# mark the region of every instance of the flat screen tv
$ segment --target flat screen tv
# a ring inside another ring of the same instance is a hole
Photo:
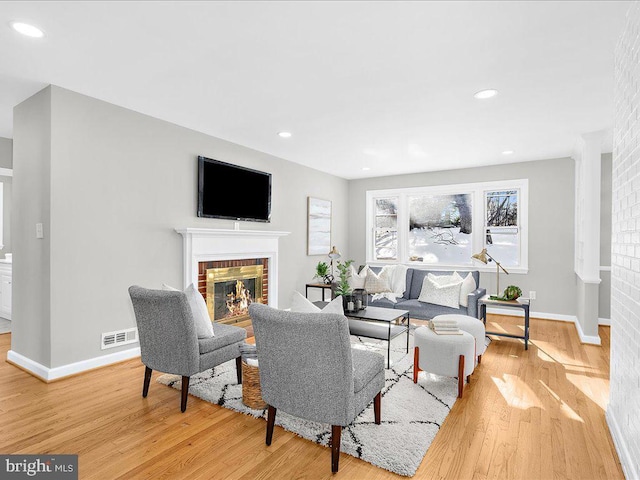
[[[204,157],[198,156],[198,217],[202,217],[249,221],[270,222],[271,206],[271,174]]]

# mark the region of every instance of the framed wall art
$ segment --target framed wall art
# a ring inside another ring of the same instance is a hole
[[[332,205],[331,201],[308,196],[308,224],[307,247],[307,255],[327,255],[331,248],[331,233]]]

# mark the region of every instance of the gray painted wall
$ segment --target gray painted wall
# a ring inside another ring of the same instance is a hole
[[[600,266],[611,266],[611,249],[612,227],[612,154],[602,154],[601,167],[601,198],[600,249]],[[598,317],[604,319],[610,319],[611,313],[611,272],[601,270],[600,273],[601,282],[599,290],[599,302]]]
[[[529,180],[529,274],[511,274],[508,279],[501,277],[501,285],[514,284],[520,286],[526,296],[531,289],[537,291],[537,300],[532,302],[532,311],[569,315],[575,315],[576,281],[573,270],[574,206],[574,161],[569,158],[556,159],[494,166],[357,180],[350,181],[349,196],[350,213],[349,228],[349,254],[359,263],[364,263],[366,254],[365,217],[365,196],[367,190],[467,183],[525,178]],[[480,284],[485,287],[495,284],[495,273],[482,273]]]
[[[13,266],[12,313],[12,350],[43,365],[51,365],[51,331],[53,327],[50,322],[51,284],[51,237],[49,233],[51,214],[51,90],[46,88],[14,108],[14,167],[13,212],[11,229],[15,240]],[[35,239],[35,223],[45,223],[45,239]],[[78,337],[78,349],[86,340]],[[64,249],[74,250],[72,244]]]
[[[273,173],[272,223],[268,224],[242,222],[241,229],[291,231],[291,235],[280,239],[279,307],[287,308],[293,289],[304,292],[304,285],[313,276],[315,264],[323,257],[306,256],[307,195],[333,200],[333,242],[347,254],[348,181],[219,139],[53,86],[18,106],[15,126],[16,166],[30,162],[26,136],[38,135],[37,144],[46,138],[47,131],[39,126],[50,119],[51,135],[50,163],[46,162],[47,152],[41,152],[46,167],[50,166],[51,219],[44,224],[51,255],[50,309],[24,281],[14,287],[17,291],[14,315],[21,319],[29,312],[28,301],[43,311],[31,320],[34,327],[51,322],[51,360],[44,365],[54,367],[114,352],[119,349],[100,350],[100,333],[136,326],[126,288],[133,284],[160,288],[162,283],[179,286],[182,282],[182,237],[173,230],[177,227],[232,228],[234,222],[196,218],[197,155],[201,155]],[[32,236],[35,213],[15,222],[17,243]],[[34,354],[24,329],[14,333],[12,349],[31,358]],[[16,173],[14,180],[23,198],[34,182],[46,182],[47,173],[46,168],[28,185],[25,177]],[[48,94],[52,104],[49,118],[44,110],[27,117],[30,103]],[[30,244],[20,250],[25,256],[38,247]],[[49,284],[40,287],[48,292]]]
[[[12,177],[0,176],[0,181],[3,185],[3,247],[0,252],[5,253],[12,252],[11,247],[11,214],[12,210],[11,206],[12,198]],[[13,140],[0,137],[0,168],[13,169]]]

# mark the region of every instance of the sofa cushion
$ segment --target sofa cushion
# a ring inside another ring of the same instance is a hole
[[[394,308],[395,304],[395,302],[393,302],[387,298],[381,298],[374,301],[372,301],[372,297],[373,296],[369,295],[368,305],[370,306],[388,308]],[[402,300],[403,299],[398,299],[398,301]]]
[[[447,314],[467,314],[467,309],[463,307],[457,308],[452,308],[433,304],[423,303],[416,299],[411,300],[400,301],[393,306],[395,309],[404,310],[409,310],[411,318],[421,319],[425,320],[430,319],[438,315]]]

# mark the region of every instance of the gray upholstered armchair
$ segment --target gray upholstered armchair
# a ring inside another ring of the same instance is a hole
[[[147,397],[152,371],[156,370],[182,376],[181,407],[183,413],[186,409],[190,376],[214,367],[235,358],[237,370],[237,381],[241,384],[241,358],[239,348],[246,337],[246,331],[242,328],[217,323],[213,324],[214,336],[210,338],[198,339],[195,328],[192,311],[184,292],[146,289],[138,286],[131,286],[129,290],[135,314],[139,335],[142,363],[146,366],[143,387],[143,397]]]
[[[300,313],[277,310],[261,304],[251,304],[249,310],[253,323],[260,368],[260,380],[263,399],[268,405],[266,444],[271,445],[276,412],[280,409],[294,416],[321,423],[332,424],[331,448],[332,452],[332,471],[337,473],[340,451],[341,428],[352,423],[358,414],[374,400],[375,423],[380,425],[381,391],[384,386],[384,357],[378,353],[351,349],[347,319],[340,314]]]

